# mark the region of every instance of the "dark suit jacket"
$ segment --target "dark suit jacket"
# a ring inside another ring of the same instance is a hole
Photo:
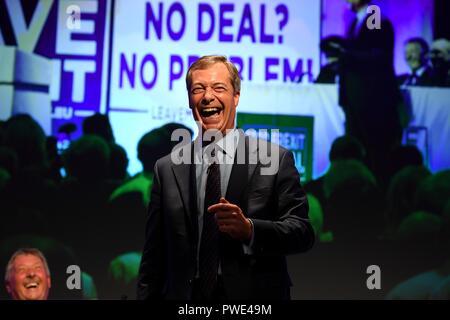
[[[397,82],[393,67],[394,31],[391,23],[385,19],[381,19],[381,29],[369,29],[366,24],[368,16],[355,36],[348,38],[347,49],[341,58],[341,67],[339,101],[346,115],[346,125],[347,133],[354,135],[366,146],[377,142],[383,144],[388,143],[379,135],[384,135],[388,138],[395,134],[401,134],[401,128],[399,116],[399,104],[402,98]]]
[[[279,151],[279,169],[276,175],[261,175],[262,163],[234,164],[230,178],[226,195],[227,200],[238,205],[246,216],[252,219],[254,227],[253,255],[244,255],[242,243],[232,239],[227,235],[221,233],[220,246],[221,269],[227,296],[230,299],[288,299],[291,282],[288,273],[285,255],[305,251],[312,247],[314,240],[314,233],[308,219],[308,208],[307,199],[299,183],[299,176],[294,164],[292,152],[276,145]],[[169,155],[156,162],[154,181],[146,230],[146,239],[138,279],[138,299],[190,299],[196,271],[198,233],[196,195],[195,165],[185,164],[173,164]],[[249,154],[249,138],[241,134],[238,149],[245,143],[245,153]]]

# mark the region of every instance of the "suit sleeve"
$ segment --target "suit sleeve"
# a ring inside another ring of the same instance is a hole
[[[280,155],[280,162],[274,189],[277,203],[276,207],[277,212],[269,214],[273,220],[252,219],[254,230],[254,242],[252,248],[255,254],[260,255],[283,255],[297,253],[307,251],[312,247],[315,238],[313,229],[309,221],[307,197],[300,184],[300,180],[298,172],[294,164],[293,156],[290,151],[286,151]]]
[[[139,272],[137,286],[137,300],[157,299],[161,298],[162,290],[163,286],[162,279],[166,279],[163,275],[165,268],[164,264],[165,260],[164,256],[163,227],[164,229],[161,204],[161,184],[157,162],[154,171],[154,180],[146,225],[145,242]]]

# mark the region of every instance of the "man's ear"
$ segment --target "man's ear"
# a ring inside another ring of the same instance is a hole
[[[236,92],[234,95],[234,101],[235,107],[237,107],[239,103],[240,93],[241,92]]]
[[[6,282],[5,285],[6,289],[9,295],[10,294],[11,296],[12,290],[12,289],[9,282]]]

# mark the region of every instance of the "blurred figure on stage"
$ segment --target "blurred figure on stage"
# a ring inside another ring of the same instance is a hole
[[[6,289],[10,296],[14,300],[47,300],[51,284],[50,273],[46,259],[42,253],[42,252],[34,248],[27,248],[17,250],[10,259],[7,266],[5,278]]]
[[[391,149],[400,143],[402,134],[402,126],[407,124],[400,121],[400,111],[403,106],[403,100],[397,82],[393,65],[394,39],[394,31],[391,22],[382,16],[379,11],[372,11],[369,0],[346,0],[356,15],[347,34],[347,42],[344,47],[338,43],[331,44],[341,52],[341,72],[339,84],[339,103],[345,112],[346,120],[346,133],[355,137],[361,142],[367,151],[366,163],[375,174],[382,185],[386,185],[388,180],[387,167],[387,157]]]
[[[428,59],[429,51],[429,47],[426,41],[419,37],[415,37],[407,40],[405,44],[405,59],[410,70],[410,73],[403,74],[398,77],[398,84],[402,86],[431,86],[431,75],[432,71]]]

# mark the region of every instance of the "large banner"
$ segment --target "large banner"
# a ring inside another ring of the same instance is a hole
[[[109,113],[121,143],[126,144],[132,140],[134,144],[130,153],[134,152],[136,143],[140,136],[151,128],[172,121],[184,123],[196,130],[189,108],[185,83],[185,74],[190,64],[200,56],[210,54],[222,54],[228,56],[237,66],[242,79],[242,96],[244,100],[252,85],[276,86],[301,82],[312,82],[319,69],[320,13],[320,1],[302,0],[271,1],[265,0],[241,1],[206,1],[202,0],[172,1],[119,0],[115,2],[113,17],[112,50]],[[256,94],[246,101],[252,101],[253,106],[239,106],[238,111],[250,107],[258,107],[261,95]],[[280,102],[273,96],[267,97],[275,110]],[[272,111],[259,109],[261,113]]]
[[[108,78],[109,26],[111,7],[111,1],[100,1],[46,0],[32,1],[0,0],[0,26],[1,30],[0,45],[13,46],[31,56],[42,56],[49,59],[51,79],[48,92],[51,102],[52,132],[46,132],[57,135],[59,128],[68,121],[77,125],[78,130],[73,137],[79,136],[81,131],[81,123],[84,118],[97,112],[105,112],[106,108],[108,89]],[[28,84],[28,90],[32,90],[35,84],[33,79],[25,79],[19,80]],[[61,143],[67,145],[67,137],[61,136]],[[36,100],[29,100],[29,104],[40,103]],[[13,69],[21,69],[20,64]],[[41,104],[35,107],[45,108]]]
[[[197,57],[208,54],[221,54],[230,58],[237,66],[243,80],[241,96],[246,105],[241,104],[237,110],[267,113],[273,113],[281,102],[275,95],[264,94],[265,88],[312,82],[319,70],[320,0],[254,0],[250,1],[232,0],[187,0],[183,1],[167,0],[84,0],[75,1],[65,0],[44,0],[34,1],[0,0],[0,9],[2,13],[0,45],[10,45],[51,59],[53,68],[50,91],[54,135],[63,123],[72,122],[78,126],[78,130],[72,138],[80,134],[82,120],[95,112],[109,113],[117,142],[126,148],[130,161],[129,171],[133,174],[141,168],[136,156],[136,148],[139,138],[148,131],[167,122],[181,122],[196,130],[188,105],[184,77],[189,66]],[[261,110],[258,106],[269,103],[273,106],[271,110]],[[63,145],[65,137],[61,136]]]

